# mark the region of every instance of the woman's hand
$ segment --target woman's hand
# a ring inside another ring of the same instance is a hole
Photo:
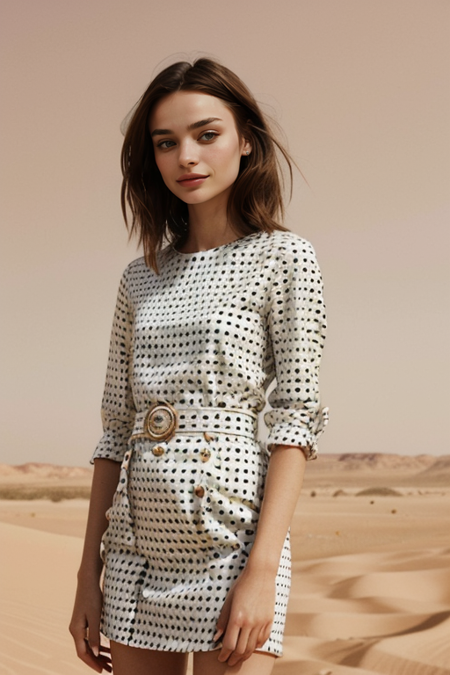
[[[74,640],[77,654],[80,659],[94,670],[100,673],[104,670],[112,673],[112,665],[108,647],[100,645],[100,621],[103,598],[99,585],[98,580],[87,583],[79,580],[77,590],[74,608],[69,630]]]
[[[233,666],[249,658],[254,651],[265,643],[269,636],[274,617],[275,605],[275,574],[261,569],[252,569],[247,565],[229,592],[218,620],[216,633],[213,639],[217,641],[222,634],[222,647],[218,659],[222,662],[228,661],[228,666]]]

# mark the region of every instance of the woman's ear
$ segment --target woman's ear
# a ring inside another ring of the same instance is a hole
[[[251,146],[250,142],[247,140],[246,139],[243,146],[242,155],[244,156],[248,156],[251,152],[252,149]]]

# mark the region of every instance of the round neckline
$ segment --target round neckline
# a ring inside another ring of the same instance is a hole
[[[247,240],[256,235],[260,235],[264,230],[260,230],[249,234],[232,241],[209,249],[187,253],[179,251],[175,248],[173,244],[169,244],[172,251],[181,257],[188,258],[198,255],[208,255],[220,251],[244,241]]]

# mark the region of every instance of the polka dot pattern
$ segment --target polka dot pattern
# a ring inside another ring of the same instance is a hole
[[[159,276],[140,258],[129,265],[121,278],[114,317],[102,407],[103,435],[91,459],[106,457],[122,463],[119,485],[108,513],[109,525],[102,542],[102,554],[105,564],[102,630],[107,637],[132,646],[171,651],[206,651],[218,646],[211,640],[227,593],[245,565],[254,540],[272,443],[307,446],[307,459],[316,457],[317,441],[328,420],[327,410],[319,405],[318,372],[326,328],[321,276],[312,246],[292,232],[258,232],[205,252],[182,254],[169,245],[159,253]],[[169,441],[130,438],[151,404],[161,399],[186,412],[179,429]],[[261,650],[280,656],[290,584],[290,548],[288,532],[278,569],[275,615],[271,635]],[[249,416],[264,410],[266,389],[276,377],[276,386],[268,398],[271,409],[263,416],[269,430],[267,445],[260,442]],[[225,421],[214,424],[213,408],[233,408],[243,412],[246,424],[232,415]],[[198,429],[189,408],[211,408],[207,424],[210,434]]]

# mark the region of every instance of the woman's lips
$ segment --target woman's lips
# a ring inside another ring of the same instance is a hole
[[[208,177],[207,175],[193,174],[188,174],[180,177],[177,181],[180,185],[187,187],[197,186],[203,183]]]

